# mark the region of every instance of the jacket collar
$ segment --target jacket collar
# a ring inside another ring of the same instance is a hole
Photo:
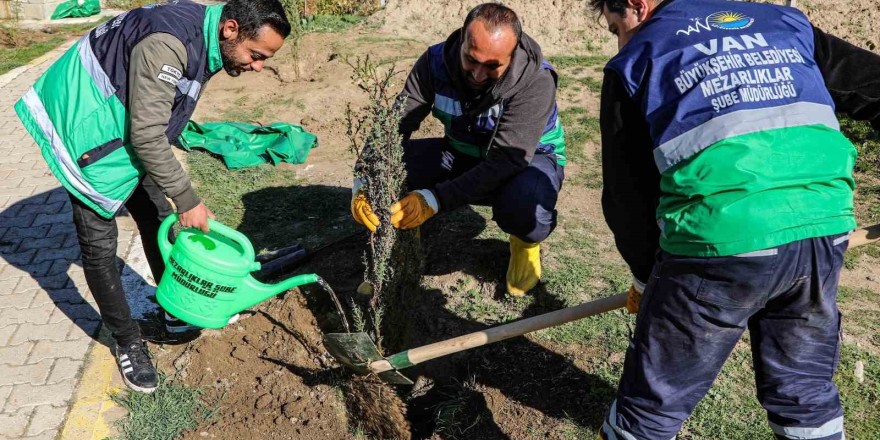
[[[223,64],[220,47],[219,36],[219,24],[222,11],[224,5],[219,5],[207,6],[205,16],[203,27],[203,31],[208,59],[208,69],[211,74],[216,73],[221,69]]]

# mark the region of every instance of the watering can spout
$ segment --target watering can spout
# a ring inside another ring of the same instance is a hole
[[[276,284],[268,284],[262,283],[251,277],[246,278],[246,287],[249,291],[251,295],[242,295],[242,303],[237,306],[244,310],[271,298],[288,290],[307,284],[316,283],[319,278],[316,274],[301,274],[303,275],[294,276]]]

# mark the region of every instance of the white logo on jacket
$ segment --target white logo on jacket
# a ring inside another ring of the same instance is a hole
[[[172,66],[165,64],[167,65],[163,65],[158,75],[158,79],[159,79],[175,86],[177,86],[179,81],[182,76],[182,72],[178,69]]]

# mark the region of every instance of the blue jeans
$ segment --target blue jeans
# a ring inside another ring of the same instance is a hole
[[[477,203],[493,206],[493,219],[504,232],[515,236],[526,242],[536,243],[545,240],[555,228],[557,223],[556,203],[564,178],[564,168],[557,164],[555,155],[536,153],[528,167],[503,184],[488,199]],[[408,141],[405,145],[404,159],[407,171],[407,181],[410,190],[433,188],[438,183],[453,179],[478,165],[482,159],[466,155],[451,148],[443,137]]]
[[[836,304],[839,276],[849,236],[845,235],[800,240],[772,249],[737,256],[710,258],[683,257],[660,252],[643,296],[634,335],[628,349],[618,393],[602,431],[606,439],[672,439],[707,391],[747,327],[750,333],[758,399],[767,412],[769,424],[778,439],[843,439],[843,414],[838,391],[832,377],[838,363],[840,315]]]

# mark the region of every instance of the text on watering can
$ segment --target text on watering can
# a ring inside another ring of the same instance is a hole
[[[169,262],[173,269],[172,277],[177,283],[190,290],[206,297],[213,298],[219,293],[230,293],[236,291],[235,287],[216,284],[210,281],[202,279],[196,275],[191,273],[179,265],[173,258],[169,258]]]

